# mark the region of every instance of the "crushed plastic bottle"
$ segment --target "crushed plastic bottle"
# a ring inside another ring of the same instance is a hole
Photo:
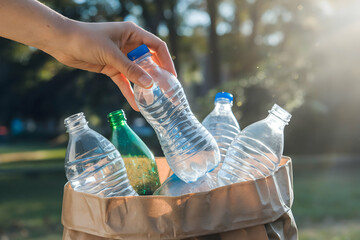
[[[213,136],[218,145],[220,151],[221,157],[221,162],[225,160],[226,153],[231,143],[236,136],[240,131],[240,127],[231,109],[233,101],[233,97],[232,94],[225,92],[218,92],[215,97],[215,107],[212,112],[208,114],[202,123],[203,125]]]
[[[201,192],[205,192],[209,191],[218,187],[217,183],[216,176],[211,173],[206,173],[205,175],[200,178],[195,182],[189,183],[185,183],[174,174],[165,180],[165,182],[155,191],[153,195],[177,196],[185,195],[185,194]]]
[[[244,129],[237,135],[229,148],[222,166],[218,173],[218,181],[220,186],[248,180],[251,180],[270,175],[277,169],[283,153],[284,138],[283,134],[284,128],[290,120],[291,114],[277,105],[275,104],[269,112],[269,115],[264,119],[250,125]]]
[[[160,187],[160,183],[158,171],[154,156],[146,145],[128,125],[126,121],[126,117],[123,110],[118,110],[108,114],[108,118],[112,129],[111,141],[120,152],[125,163],[127,173],[130,183],[139,195],[152,195],[154,191]]]
[[[134,61],[148,73],[154,80],[153,85],[147,89],[134,85],[134,91],[135,99],[141,113],[153,128],[156,133],[165,156],[172,171],[182,180],[186,182],[193,182],[203,176],[217,166],[220,160],[219,150],[215,140],[212,136],[200,123],[196,118],[191,111],[183,89],[177,78],[153,62],[149,49],[144,45],[141,46],[128,53],[128,58]]]
[[[89,128],[83,113],[78,113],[69,117],[64,120],[69,136],[69,141],[66,154],[65,165],[66,176],[72,187],[75,191],[84,192],[97,195],[101,197],[130,196],[137,196],[137,194],[129,183],[124,163],[120,154],[113,144],[100,134]]]

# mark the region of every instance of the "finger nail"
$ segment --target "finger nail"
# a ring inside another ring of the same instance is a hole
[[[142,75],[138,80],[141,85],[143,85],[144,88],[149,88],[153,85],[153,81],[151,77],[147,75]]]

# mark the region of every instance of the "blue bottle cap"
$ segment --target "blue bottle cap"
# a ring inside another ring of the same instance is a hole
[[[231,103],[233,100],[233,95],[229,93],[225,92],[220,92],[216,94],[215,99],[215,103],[218,99],[223,98],[230,100]]]
[[[141,45],[128,53],[127,56],[131,61],[133,61],[139,58],[145,54],[149,52],[149,51],[148,47],[144,44],[142,45]]]

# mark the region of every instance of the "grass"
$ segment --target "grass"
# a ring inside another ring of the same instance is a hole
[[[18,153],[31,151],[48,150],[60,149],[64,149],[64,147],[55,146],[50,144],[48,144],[41,142],[19,142],[12,144],[0,145],[0,154],[9,153]]]
[[[43,144],[34,143],[29,145],[21,144],[0,147],[0,239],[8,239],[15,240],[19,239],[48,240],[60,240],[62,236],[62,227],[60,221],[61,217],[62,195],[63,187],[66,182],[64,171],[64,164],[65,148],[56,148]]]
[[[360,209],[358,199],[360,199],[360,188],[357,186],[360,181],[360,160],[355,156],[342,157],[322,156],[313,156],[311,162],[306,161],[306,158],[294,157],[294,185],[295,199],[293,208],[294,214],[299,225],[305,227],[314,223],[323,222],[334,222],[344,220],[360,220]],[[328,158],[328,163],[324,164]]]
[[[297,156],[293,157],[294,169],[294,189],[295,199],[293,207],[293,211],[299,230],[300,240],[311,240],[315,239],[324,240],[345,240],[360,239],[360,209],[359,205],[360,193],[360,188],[357,186],[360,181],[360,160],[358,156],[342,156],[326,155],[324,156],[309,156],[303,157]]]
[[[300,234],[300,239],[303,240],[325,239],[328,240],[354,240],[359,239],[360,233],[360,227],[359,229],[360,223],[358,222],[339,222],[341,223],[331,224],[317,225],[314,227],[309,227],[301,229]]]
[[[21,143],[10,145],[0,146],[0,164],[14,162],[14,166],[19,164],[17,162],[32,161],[50,160],[59,159],[64,159],[66,151],[66,147],[56,147],[46,144],[41,144],[34,142],[36,143],[25,144],[27,143]]]
[[[54,148],[44,145],[34,144],[27,146],[21,144],[7,148],[0,146],[0,239],[55,240],[60,240],[62,235],[62,226],[60,222],[63,187],[66,181],[64,173],[64,162],[65,148]],[[324,155],[320,156],[292,156],[294,168],[294,181],[295,199],[293,207],[293,211],[299,230],[301,240],[317,239],[322,240],[346,240],[359,239],[360,233],[360,209],[359,205],[360,191],[358,184],[360,180],[360,162],[357,156],[349,156]],[[3,156],[9,156],[10,153],[18,157],[13,160],[5,162]],[[43,153],[41,158],[35,158],[38,151]],[[23,159],[24,153],[28,155],[27,161]],[[33,156],[36,160],[30,160]]]
[[[55,239],[61,239],[62,228],[60,224],[62,197],[62,190],[66,181],[63,171],[59,172],[54,172],[50,174],[2,174],[0,177],[0,189],[2,189],[0,197],[0,237],[2,232],[12,239],[50,239],[50,235]]]

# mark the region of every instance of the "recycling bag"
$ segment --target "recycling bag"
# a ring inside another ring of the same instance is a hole
[[[261,240],[284,239],[297,240],[298,236],[297,228],[291,210],[293,199],[293,190],[292,167],[291,159],[283,156],[279,169],[269,176],[251,181],[242,182],[214,189],[208,192],[192,193],[176,197],[164,196],[135,196],[104,198],[89,194],[74,191],[68,183],[64,186],[63,206],[62,210],[63,240],[83,240],[142,239],[185,239],[189,240],[202,239],[242,240],[251,239]],[[159,166],[160,178],[170,173],[160,172],[164,169],[169,172],[169,168]]]

